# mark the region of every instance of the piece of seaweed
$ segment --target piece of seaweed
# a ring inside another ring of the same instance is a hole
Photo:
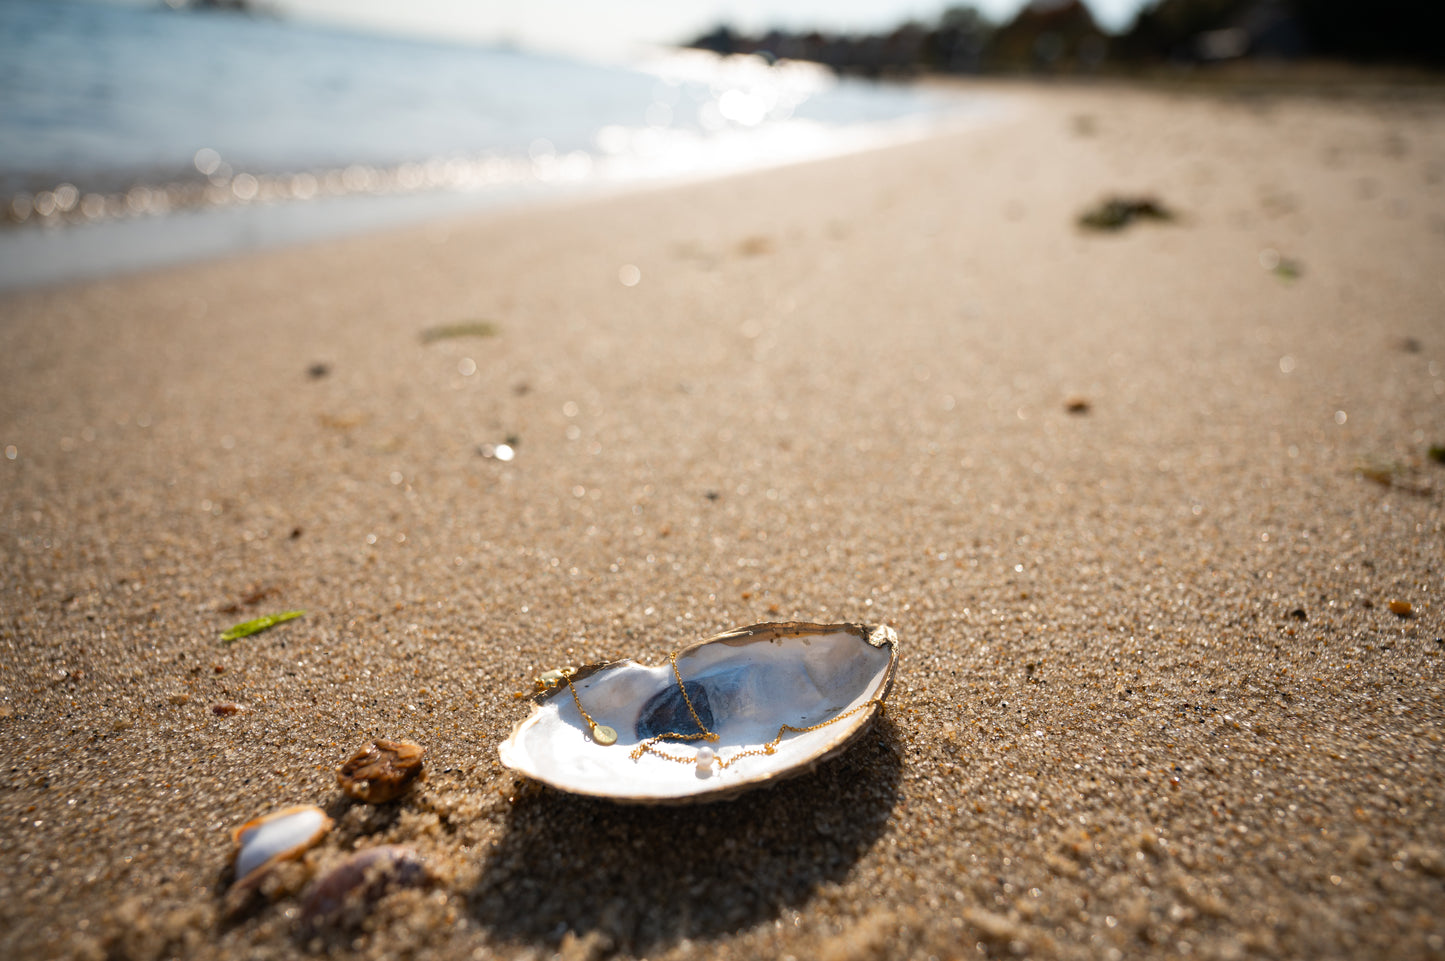
[[[1140,219],[1167,221],[1174,219],[1174,214],[1155,198],[1144,196],[1134,197],[1114,196],[1103,201],[1079,215],[1078,224],[1087,229],[1106,231],[1117,231]]]
[[[440,325],[424,329],[419,335],[423,343],[431,343],[439,340],[466,337],[486,337],[495,336],[498,332],[497,324],[484,320],[479,320]]]
[[[249,636],[268,629],[278,624],[300,617],[307,612],[300,610],[294,610],[265,616],[237,624],[225,631],[221,636],[221,640],[228,643],[243,637]]]

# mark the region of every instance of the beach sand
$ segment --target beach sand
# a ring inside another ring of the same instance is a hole
[[[914,144],[765,172],[4,297],[0,316],[0,957],[279,958],[305,953],[434,958],[1312,957],[1445,957],[1445,762],[1441,762],[1445,471],[1426,451],[1445,442],[1445,108],[1439,99],[1228,97],[1022,86],[985,88],[1010,108],[996,123]],[[845,754],[805,776],[715,806],[621,807],[543,789],[500,767],[496,747],[528,709],[517,697],[543,669],[628,656],[647,661],[727,627],[779,620],[886,622],[898,631],[903,661],[883,718]],[[235,917],[223,917],[233,826],[289,803],[326,807],[337,827]],[[386,842],[412,846],[437,877],[299,935],[306,879],[354,849]],[[341,795],[334,770],[371,736],[424,744],[428,779],[398,802],[369,808]],[[1077,215],[1112,194],[1151,195],[1178,215],[1107,234],[1079,229]],[[236,621],[296,608],[306,616],[227,645],[219,635]],[[495,335],[423,339],[430,327],[494,323]],[[507,441],[513,461],[479,453]]]

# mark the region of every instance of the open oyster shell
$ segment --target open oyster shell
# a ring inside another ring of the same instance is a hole
[[[498,749],[503,765],[566,792],[634,803],[680,803],[720,799],[776,779],[803,773],[845,746],[870,723],[891,683],[898,660],[898,637],[889,627],[852,624],[769,623],[728,631],[688,646],[676,654],[677,676],[668,662],[649,668],[628,660],[580,668],[572,674],[577,700],[565,682],[536,696],[534,710]],[[700,733],[693,711],[717,740],[657,740],[654,747],[682,762],[646,752],[634,758],[638,745],[661,733]],[[616,730],[616,744],[598,743],[576,700],[596,723]],[[784,725],[815,730],[785,731],[772,752],[764,750]],[[719,763],[693,763],[699,752],[713,751]]]

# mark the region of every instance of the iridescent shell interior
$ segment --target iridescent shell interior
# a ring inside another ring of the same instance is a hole
[[[864,625],[762,624],[716,635],[678,652],[676,675],[669,660],[651,668],[629,660],[579,669],[573,678],[578,700],[596,722],[617,732],[616,744],[597,744],[566,683],[537,697],[535,710],[499,748],[504,765],[567,792],[639,803],[673,803],[720,798],[780,777],[801,773],[847,744],[871,721],[892,679],[898,658],[896,634],[889,628]],[[633,758],[638,745],[661,734],[700,734],[699,719],[717,740],[661,739],[653,747],[681,761],[650,751]],[[714,751],[719,763],[699,766],[694,760],[704,747]],[[764,747],[778,738],[782,725],[813,730],[784,732],[771,754]]]

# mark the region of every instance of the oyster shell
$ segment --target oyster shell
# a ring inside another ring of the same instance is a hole
[[[719,799],[776,779],[802,773],[845,746],[868,725],[888,691],[899,659],[897,635],[888,627],[853,624],[768,623],[732,630],[690,645],[659,666],[647,668],[629,659],[570,671],[570,683],[557,671],[543,678],[556,685],[535,696],[536,708],[498,749],[503,765],[566,792],[634,803],[680,803]]]

